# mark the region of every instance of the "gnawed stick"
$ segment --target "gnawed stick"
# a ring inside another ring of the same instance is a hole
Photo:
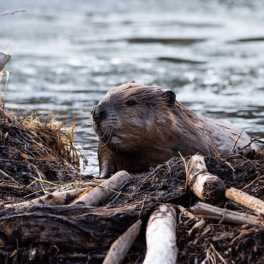
[[[102,183],[98,186],[88,193],[87,193],[72,203],[72,205],[77,204],[83,204],[87,206],[99,206],[100,202],[104,202],[105,201],[126,182],[130,182],[131,176],[125,171],[119,171],[110,178]]]
[[[185,217],[187,217],[191,219],[199,220],[199,218],[198,218],[188,211],[187,209],[180,205],[177,205],[177,207],[183,215]]]
[[[146,264],[158,264],[162,263],[171,264],[175,264],[177,260],[178,250],[176,242],[176,213],[173,207],[165,205],[160,205],[151,215],[148,221],[147,228],[146,236],[147,244],[147,251],[145,259],[143,263]]]
[[[195,206],[191,207],[191,210],[195,215],[196,216],[200,218],[205,218],[219,220],[235,224],[242,224],[240,225],[246,224],[256,226],[263,226],[263,224],[261,220],[257,217],[256,216],[237,212],[225,209],[223,209],[210,205],[200,202],[198,202]]]
[[[224,200],[225,194],[226,189],[224,184],[222,180],[216,176],[209,173],[207,169],[205,164],[204,157],[200,155],[194,155],[191,160],[189,166],[188,184],[191,190],[197,196],[202,200],[206,202],[211,204],[215,204],[220,202]]]
[[[121,264],[125,258],[129,250],[133,244],[140,231],[141,226],[143,221],[139,220],[138,221],[128,228],[128,230],[119,237],[112,245],[109,251],[108,252],[103,264]]]
[[[85,188],[80,188],[82,189],[77,189],[60,192],[58,192],[39,197],[30,201],[23,202],[19,203],[4,205],[4,208],[16,209],[15,210],[27,207],[33,206],[39,204],[44,204],[52,206],[59,205],[63,205],[65,204],[67,200],[76,198],[79,195],[84,191],[85,191]]]
[[[264,215],[264,203],[263,201],[248,194],[240,190],[233,188],[229,188],[231,189],[227,189],[225,194],[226,198],[227,198],[235,202],[248,208],[256,213],[260,213],[260,214]]]

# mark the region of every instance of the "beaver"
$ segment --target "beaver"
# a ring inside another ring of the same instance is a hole
[[[166,161],[175,156],[179,156],[179,153],[184,156],[198,154],[213,156],[220,154],[230,153],[233,145],[241,132],[230,125],[226,123],[208,118],[198,115],[176,100],[175,92],[157,87],[152,87],[142,84],[132,83],[126,83],[109,91],[103,99],[92,109],[91,116],[91,124],[99,139],[98,154],[100,174],[100,178],[106,178],[118,171],[125,170],[131,173],[143,172],[154,166]],[[250,137],[243,131],[235,147],[242,147],[250,142]],[[257,150],[258,146],[253,142],[250,147]]]

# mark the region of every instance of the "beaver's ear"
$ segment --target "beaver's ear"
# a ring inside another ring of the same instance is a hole
[[[164,100],[169,107],[172,107],[174,105],[176,98],[176,96],[174,92],[173,91],[165,90],[162,95],[163,100]]]

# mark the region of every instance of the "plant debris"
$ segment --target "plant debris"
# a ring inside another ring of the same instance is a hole
[[[18,196],[23,196],[35,194],[46,194],[58,189],[59,185],[71,181],[81,180],[83,179],[76,165],[78,165],[80,153],[73,145],[73,138],[75,122],[70,131],[55,122],[55,117],[52,117],[50,121],[42,124],[37,116],[33,114],[28,117],[18,117],[0,107],[0,198],[4,198],[5,195],[9,196],[13,195],[16,201]],[[84,156],[84,161],[87,161]]]

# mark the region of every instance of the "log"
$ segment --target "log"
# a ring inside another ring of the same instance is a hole
[[[173,207],[165,205],[160,205],[151,215],[148,221],[147,228],[146,236],[147,244],[147,251],[145,259],[143,263],[146,264],[161,264],[159,263],[174,264],[177,260],[178,250],[176,242],[176,213]]]
[[[198,202],[195,206],[191,207],[191,210],[197,217],[204,218],[219,220],[235,224],[239,224],[243,225],[246,224],[254,226],[263,226],[262,222],[261,221],[258,217],[244,213],[241,213],[225,209],[222,209],[215,206],[210,205],[200,202]]]
[[[106,200],[110,198],[111,195],[121,187],[125,183],[130,181],[131,177],[126,171],[120,171],[116,173],[112,176],[112,177],[108,179],[95,188],[78,199],[74,202],[73,201],[72,205],[77,204],[82,204],[88,206],[99,206],[101,202],[105,202]]]
[[[207,169],[205,164],[204,157],[200,155],[194,155],[191,159],[188,169],[188,184],[192,192],[203,201],[210,204],[216,204],[224,200],[225,196],[225,192],[226,188],[222,180],[216,176],[209,173]]]
[[[39,205],[15,211],[8,209],[4,209],[4,211],[0,211],[0,225],[2,244],[17,247],[17,240],[20,247],[28,245],[33,241],[37,244],[40,243],[52,245],[56,245],[60,250],[81,251],[93,250],[98,248],[105,249],[109,248],[114,241],[139,219],[146,221],[156,203],[147,201],[128,206],[124,206],[116,208],[96,207],[89,207],[81,205],[69,206],[55,206]]]
[[[68,201],[74,199],[80,195],[81,193],[85,191],[85,187],[81,189],[69,190],[68,191],[58,192],[42,196],[33,200],[19,203],[9,204],[4,206],[4,208],[8,208],[17,210],[19,209],[28,207],[33,206],[39,204],[44,204],[52,206],[59,205],[63,205]]]
[[[225,194],[226,198],[227,198],[235,202],[248,208],[256,213],[258,213],[264,215],[264,203],[263,201],[248,194],[240,190],[233,188],[229,188],[231,189],[227,189]]]
[[[133,244],[139,233],[143,221],[139,220],[137,222],[133,224],[130,228],[115,241],[108,252],[103,264],[121,264],[125,258],[129,250]]]

